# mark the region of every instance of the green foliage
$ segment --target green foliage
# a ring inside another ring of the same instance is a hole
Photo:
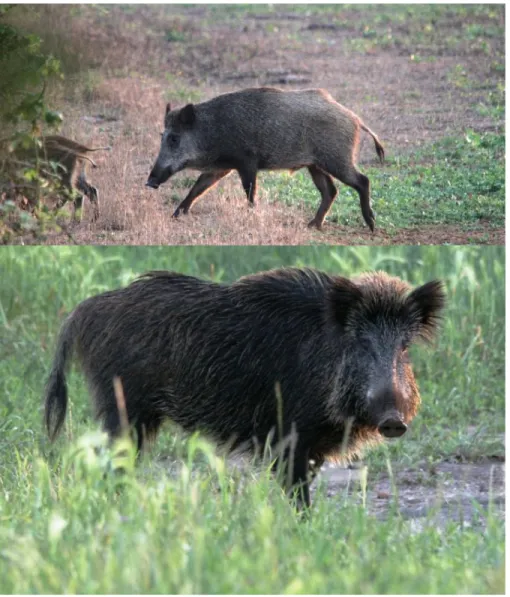
[[[389,156],[384,166],[375,168],[365,167],[359,168],[370,178],[374,210],[377,215],[377,225],[387,229],[425,225],[459,223],[464,229],[475,228],[480,221],[491,221],[498,227],[504,220],[505,192],[505,138],[503,134],[483,133],[467,130],[461,138],[446,138],[416,151],[412,156]],[[295,174],[261,174],[261,180],[271,195],[290,204],[305,203],[316,208],[319,200],[318,193],[307,172],[301,171]],[[361,219],[358,194],[353,190],[337,182],[339,194],[327,219],[346,225],[358,224]]]
[[[48,224],[55,226],[54,218],[50,218],[41,203],[42,195],[61,191],[58,176],[48,178],[41,174],[42,158],[39,154],[41,145],[38,137],[43,127],[50,129],[59,127],[63,120],[62,113],[48,108],[45,98],[46,84],[53,77],[61,75],[59,61],[41,50],[42,39],[35,35],[24,33],[10,25],[0,22],[0,101],[0,121],[4,123],[6,136],[0,140],[0,243],[10,243],[16,236],[31,233],[38,236]],[[15,152],[20,150],[25,152],[23,161]],[[9,11],[10,6],[0,12],[0,17]]]
[[[168,42],[182,42],[187,40],[187,36],[184,32],[177,29],[168,29],[165,34],[165,40]]]
[[[377,522],[361,508],[340,499],[319,500],[312,520],[300,520],[266,472],[251,478],[241,473],[233,482],[223,463],[202,440],[192,439],[188,445],[188,458],[172,481],[149,466],[142,481],[129,471],[119,477],[110,473],[109,465],[114,458],[97,436],[85,436],[67,451],[59,472],[38,456],[31,462],[19,459],[16,465],[19,483],[16,490],[24,499],[16,499],[11,490],[0,493],[0,505],[4,524],[0,532],[0,587],[4,593],[56,593],[107,594],[114,593],[171,594],[178,593],[223,594],[264,593],[281,594],[406,593],[413,594],[502,592],[503,587],[501,546],[504,540],[504,528],[491,519],[485,534],[451,524],[441,533],[430,524],[417,534],[403,519],[393,518]],[[200,474],[196,474],[197,459],[203,465]]]
[[[41,238],[46,230],[55,228],[58,212],[49,210],[44,200],[56,197],[63,205],[67,199],[71,198],[71,193],[62,184],[63,165],[49,160],[46,156],[35,125],[35,130],[14,132],[8,140],[6,155],[0,163],[0,243],[10,243],[16,236],[30,234],[37,239]],[[40,117],[42,112],[48,126],[54,126],[62,120],[61,115],[45,109],[42,103],[37,109]]]
[[[129,283],[137,275],[149,269],[166,268],[226,282],[245,274],[282,265],[311,266],[346,275],[379,268],[418,284],[436,277],[445,280],[449,301],[440,338],[430,347],[414,347],[412,359],[424,402],[406,437],[367,455],[369,471],[379,470],[389,456],[393,468],[461,457],[471,461],[494,455],[503,456],[504,406],[504,247],[343,247],[4,247],[0,249],[0,396],[0,589],[5,593],[178,593],[502,593],[504,586],[504,526],[490,513],[480,513],[487,526],[465,526],[453,520],[441,529],[427,519],[419,530],[394,512],[385,520],[376,520],[349,494],[327,497],[318,490],[311,519],[300,519],[267,471],[231,470],[198,435],[180,445],[173,428],[164,432],[150,453],[134,467],[132,449],[126,442],[109,449],[102,434],[96,434],[87,392],[80,374],[71,374],[69,389],[71,404],[64,437],[50,449],[41,424],[41,394],[53,354],[56,333],[64,315],[87,296]]]
[[[30,92],[41,88],[47,79],[60,73],[59,61],[41,52],[41,39],[35,35],[23,34],[10,25],[0,23],[0,71],[3,75],[0,79],[0,119],[12,123],[17,123],[21,120],[31,122],[39,120],[44,113],[43,95],[39,92]]]
[[[462,5],[409,3],[405,4],[333,4],[297,4],[292,7],[292,11],[303,16],[326,22],[336,28],[351,33],[342,39],[348,50],[363,53],[370,53],[381,50],[394,50],[420,61],[453,51],[459,53],[468,48],[482,54],[490,55],[494,53],[497,42],[504,37],[504,14],[501,5]],[[210,5],[209,11],[210,17],[218,20],[235,19],[240,21],[248,14],[277,15],[290,12],[290,8],[273,5],[254,4],[230,5]],[[451,27],[452,18],[459,19],[463,26]]]

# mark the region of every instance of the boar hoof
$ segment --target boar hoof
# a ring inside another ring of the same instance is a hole
[[[374,232],[375,228],[375,214],[371,208],[367,214],[363,213],[363,218],[364,216],[365,221],[372,233]]]
[[[322,231],[322,223],[317,221],[315,218],[308,223],[308,228],[313,228],[314,226],[317,230]]]

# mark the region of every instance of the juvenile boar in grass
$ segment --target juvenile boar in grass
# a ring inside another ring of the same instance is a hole
[[[145,186],[156,189],[173,175],[187,167],[203,172],[174,213],[174,217],[188,212],[195,200],[232,170],[237,170],[250,204],[255,204],[257,171],[307,168],[322,198],[318,211],[309,225],[320,229],[337,193],[332,176],[358,191],[363,217],[370,229],[374,230],[375,215],[371,207],[369,179],[357,170],[356,162],[361,128],[373,137],[377,153],[382,163],[384,156],[384,149],[377,136],[351,111],[336,102],[327,91],[319,89],[284,91],[273,88],[253,88],[218,96],[212,100],[171,111],[169,103],[166,108],[160,151]]]
[[[99,216],[99,200],[97,188],[87,182],[87,171],[89,164],[94,168],[98,167],[88,154],[97,151],[110,150],[110,147],[89,148],[77,142],[60,135],[48,135],[41,138],[41,146],[37,151],[40,164],[41,174],[49,179],[59,179],[65,190],[70,194],[74,189],[81,193],[74,201],[74,219],[76,220],[82,207],[84,196],[88,197],[93,208],[92,221],[96,221]],[[23,165],[28,162],[32,163],[35,159],[35,149],[33,150],[16,150],[16,158],[22,160],[19,165]],[[66,198],[59,202],[59,207],[65,204]]]
[[[310,269],[286,268],[245,276],[232,284],[218,284],[171,272],[149,272],[125,288],[93,296],[77,306],[62,326],[45,397],[45,422],[51,439],[55,438],[64,422],[67,404],[66,373],[73,351],[82,367],[94,399],[96,414],[112,438],[120,433],[121,425],[113,387],[114,376],[119,376],[123,385],[128,419],[137,434],[139,450],[143,447],[144,439],[155,435],[164,419],[169,418],[190,433],[199,430],[229,448],[254,450],[268,442],[287,478],[285,484],[290,493],[299,487],[299,498],[310,505],[309,481],[326,459],[350,458],[365,446],[404,434],[421,401],[408,355],[408,348],[414,341],[432,339],[446,298],[440,281],[432,281],[412,290],[406,282],[381,272],[364,274],[351,280]]]

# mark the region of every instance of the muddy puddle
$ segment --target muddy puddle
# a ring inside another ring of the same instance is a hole
[[[391,475],[383,472],[372,472],[364,463],[358,463],[351,468],[326,463],[311,487],[312,503],[318,490],[330,498],[342,498],[336,503],[343,504],[343,498],[365,505],[369,513],[382,520],[397,511],[403,519],[407,520],[412,530],[420,531],[427,527],[444,528],[450,523],[467,528],[485,529],[489,513],[504,524],[505,518],[505,462],[494,458],[475,463],[441,462],[433,465],[427,464],[399,470],[392,470]],[[253,465],[246,456],[230,456],[226,461],[228,468],[254,473]],[[157,464],[168,474],[176,477],[179,473],[181,463],[172,459],[161,459]]]
[[[418,531],[428,525],[443,527],[452,521],[465,527],[484,526],[490,511],[503,522],[505,517],[505,464],[497,460],[480,463],[466,463],[444,462],[431,466],[411,470],[393,471],[392,478],[387,474],[371,474],[367,467],[362,465],[353,469],[330,466],[324,467],[319,482],[329,497],[342,493],[363,502],[363,486],[366,486],[365,501],[368,512],[383,520],[394,508]]]

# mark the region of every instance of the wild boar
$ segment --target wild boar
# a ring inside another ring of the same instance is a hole
[[[335,101],[327,91],[319,89],[284,91],[273,88],[253,88],[218,96],[211,100],[172,111],[169,103],[166,108],[160,151],[145,186],[156,189],[173,175],[187,167],[203,172],[173,215],[188,213],[193,203],[206,191],[232,170],[237,170],[250,204],[255,204],[258,171],[307,168],[322,198],[318,211],[309,225],[320,229],[337,193],[332,176],[354,189],[359,193],[362,215],[370,230],[374,230],[375,216],[371,206],[369,179],[357,170],[356,163],[361,128],[372,136],[377,154],[382,162],[384,158],[384,149],[376,134],[367,127],[356,114]]]
[[[89,164],[96,168],[96,164],[88,155],[93,152],[112,149],[108,147],[89,148],[77,142],[60,135],[49,135],[41,138],[41,146],[37,151],[41,174],[51,180],[59,179],[65,190],[70,193],[75,189],[81,193],[74,201],[74,219],[77,219],[83,204],[83,196],[88,197],[93,208],[92,221],[96,221],[99,216],[99,200],[97,188],[87,182],[87,169]],[[20,165],[34,162],[36,158],[36,150],[35,148],[28,150],[15,150],[16,159],[21,160]],[[68,201],[66,196],[59,201],[58,206],[61,207]]]
[[[67,404],[66,372],[74,352],[93,394],[96,415],[113,438],[122,431],[112,378],[119,376],[123,385],[128,422],[136,432],[140,451],[146,438],[154,437],[165,418],[173,421],[189,432],[200,431],[231,449],[255,450],[269,442],[286,472],[289,493],[298,488],[304,504],[310,505],[309,480],[327,458],[353,457],[365,446],[404,434],[421,401],[407,350],[414,341],[432,339],[446,298],[440,281],[429,282],[412,290],[406,282],[382,272],[364,274],[351,279],[311,269],[284,268],[243,277],[231,284],[219,284],[172,272],[150,272],[124,288],[94,296],[80,303],[64,322],[58,340],[56,354],[47,385],[45,403],[45,423],[52,439],[57,435],[65,419]]]

